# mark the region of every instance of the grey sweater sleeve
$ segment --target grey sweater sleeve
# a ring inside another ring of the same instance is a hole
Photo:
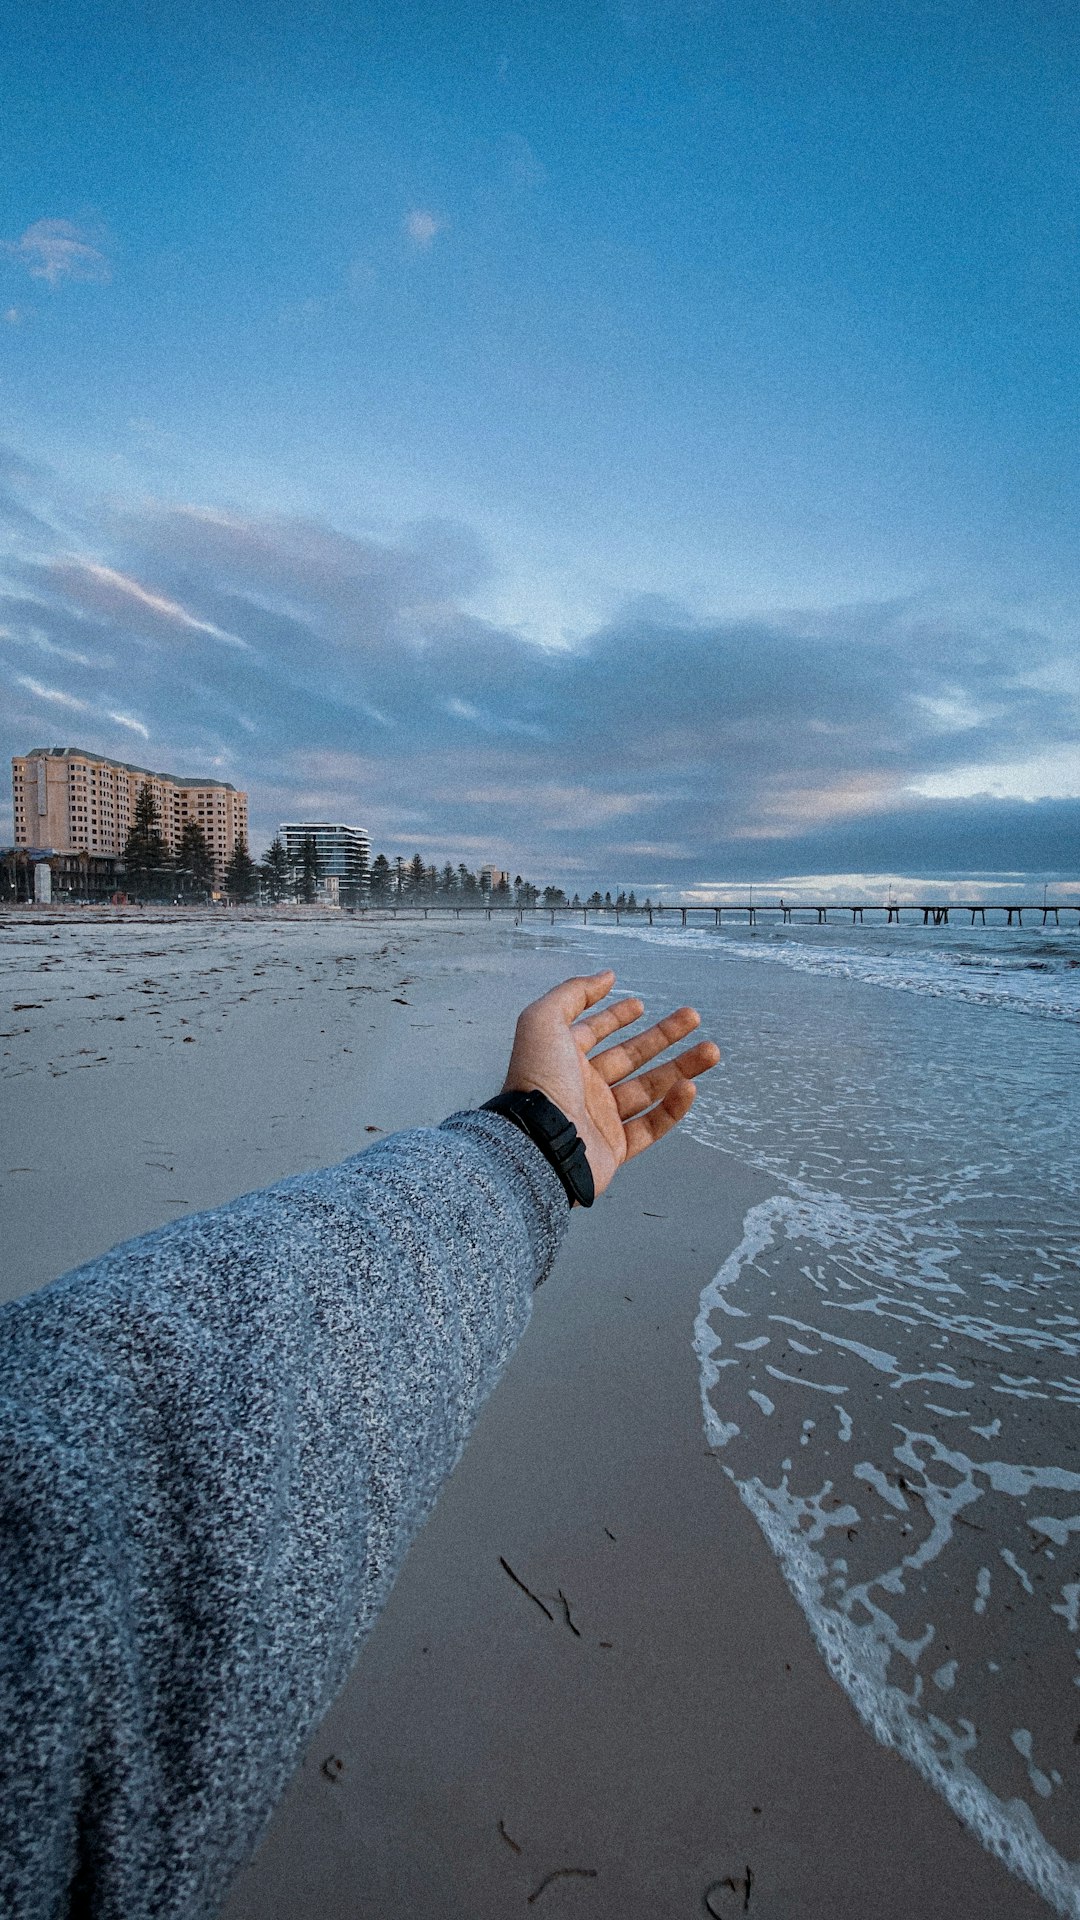
[[[14,1920],[200,1919],[217,1911],[234,1871],[249,1857],[310,1733],[336,1692],[529,1316],[531,1292],[548,1271],[570,1211],[558,1178],[531,1142],[503,1118],[485,1112],[455,1115],[440,1127],[391,1136],[343,1165],[300,1177],[131,1242],[0,1313],[0,1912]]]

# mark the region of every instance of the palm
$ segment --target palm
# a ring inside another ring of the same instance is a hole
[[[598,1043],[639,1019],[644,1008],[638,999],[626,999],[582,1017],[610,992],[615,975],[611,971],[567,981],[525,1009],[519,1019],[504,1091],[539,1088],[574,1121],[583,1140],[598,1194],[608,1186],[619,1166],[669,1132],[690,1109],[695,1096],[694,1077],[716,1064],[720,1053],[712,1042],[700,1042],[672,1060],[644,1072],[637,1071],[699,1026],[699,1015],[690,1007],[679,1008],[649,1029],[595,1055]]]

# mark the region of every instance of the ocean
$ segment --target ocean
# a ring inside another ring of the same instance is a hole
[[[767,1538],[829,1668],[873,1733],[912,1763],[983,1842],[1063,1915],[1080,1915],[1080,932],[1068,929],[777,926],[677,929],[628,923],[559,930],[584,967],[615,965],[621,991],[640,992],[650,1010],[692,1001],[725,1058],[703,1084],[688,1129],[718,1155],[717,1180],[729,1154],[768,1176],[774,1192],[751,1210],[702,1296],[693,1338],[706,1438]]]

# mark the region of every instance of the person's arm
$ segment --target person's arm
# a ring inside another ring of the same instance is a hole
[[[547,1273],[570,1214],[565,1189],[536,1146],[503,1117],[483,1111],[386,1139],[344,1165],[301,1177],[129,1243],[0,1315],[0,1716],[0,1911],[28,1920],[68,1916],[211,1916],[256,1841],[312,1729],[329,1704],[385,1600],[406,1552],[528,1320],[531,1292]],[[600,1189],[621,1159],[673,1124],[693,1096],[686,1075],[713,1063],[698,1049],[624,1087],[618,1048],[590,1063],[586,1048],[639,1014],[635,1001],[572,1028],[571,1021],[610,990],[610,974],[564,986],[521,1017],[508,1085],[540,1087],[578,1123]],[[679,1036],[658,1029],[628,1044],[648,1060]],[[673,1019],[683,1034],[697,1019],[686,1011]]]

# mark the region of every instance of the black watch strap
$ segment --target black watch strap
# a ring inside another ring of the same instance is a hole
[[[528,1136],[546,1157],[560,1178],[572,1205],[576,1202],[584,1207],[591,1207],[595,1198],[594,1181],[582,1141],[573,1122],[542,1091],[534,1090],[503,1093],[486,1103],[483,1109],[501,1114]]]

